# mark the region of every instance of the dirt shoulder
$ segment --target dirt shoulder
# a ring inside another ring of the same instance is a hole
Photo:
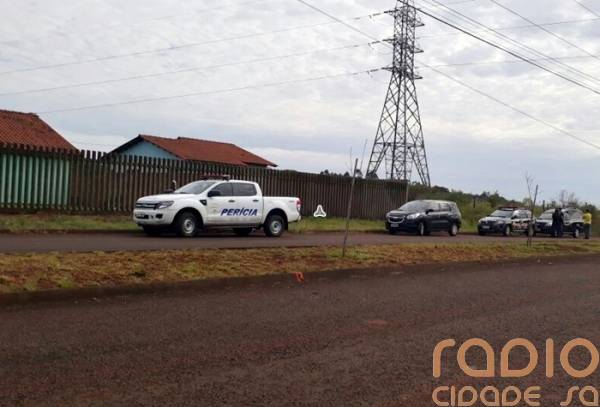
[[[489,262],[561,256],[593,255],[600,254],[600,242],[549,242],[537,243],[529,249],[524,243],[456,244],[412,244],[350,247],[346,258],[342,258],[341,248],[332,247],[293,248],[179,250],[147,252],[4,254],[0,257],[0,292],[4,294],[66,289],[95,288],[174,283],[220,279],[340,270],[438,264],[453,264],[467,262]]]

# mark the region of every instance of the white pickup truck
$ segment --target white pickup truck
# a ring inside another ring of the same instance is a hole
[[[294,197],[264,197],[259,184],[252,182],[222,179],[208,179],[191,183],[171,193],[140,198],[135,205],[133,219],[149,235],[156,236],[167,230],[174,230],[180,237],[194,237],[201,229],[233,229],[238,236],[248,235],[255,229],[263,228],[266,235],[270,237],[280,237],[287,229],[289,224],[300,220],[301,200]]]

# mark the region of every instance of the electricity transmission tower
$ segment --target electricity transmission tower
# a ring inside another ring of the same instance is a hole
[[[430,186],[430,178],[416,90],[415,80],[422,78],[415,72],[415,54],[422,52],[416,45],[416,28],[424,25],[418,17],[414,4],[414,0],[398,0],[395,9],[386,13],[394,17],[394,37],[385,41],[393,44],[393,64],[386,69],[392,72],[391,79],[373,148],[367,173],[371,177],[375,177],[383,163],[386,167],[386,178],[410,182],[413,168],[417,171],[422,184]]]

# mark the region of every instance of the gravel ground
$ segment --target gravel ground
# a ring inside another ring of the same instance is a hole
[[[572,338],[582,337],[600,345],[598,314],[600,310],[600,257],[538,263],[530,262],[491,266],[462,266],[401,269],[372,277],[352,276],[278,285],[253,284],[235,289],[112,298],[107,300],[44,304],[0,309],[0,405],[85,405],[306,406],[430,406],[433,387],[443,384],[504,384],[499,380],[475,381],[464,378],[450,358],[445,358],[442,378],[434,381],[431,369],[432,351],[437,342],[451,337],[461,341],[474,337],[486,338],[497,350],[512,337],[530,338],[541,350],[546,338],[554,338],[558,348]],[[543,406],[558,406],[569,386],[599,383],[597,374],[580,384],[564,377],[558,369],[555,379],[542,378],[543,366],[530,378],[513,380],[510,384],[521,386],[537,384],[543,386]],[[510,362],[522,368],[527,360],[517,351]],[[575,353],[573,363],[576,367],[585,357]],[[482,356],[474,352],[472,365],[477,366]]]

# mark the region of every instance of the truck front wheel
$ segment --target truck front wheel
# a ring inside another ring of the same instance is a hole
[[[197,217],[194,213],[190,212],[184,212],[177,216],[175,223],[175,230],[178,236],[188,238],[196,236],[199,230],[199,221]]]
[[[268,217],[265,223],[264,228],[265,234],[270,237],[278,237],[282,236],[285,230],[285,221],[282,216],[274,214]]]

